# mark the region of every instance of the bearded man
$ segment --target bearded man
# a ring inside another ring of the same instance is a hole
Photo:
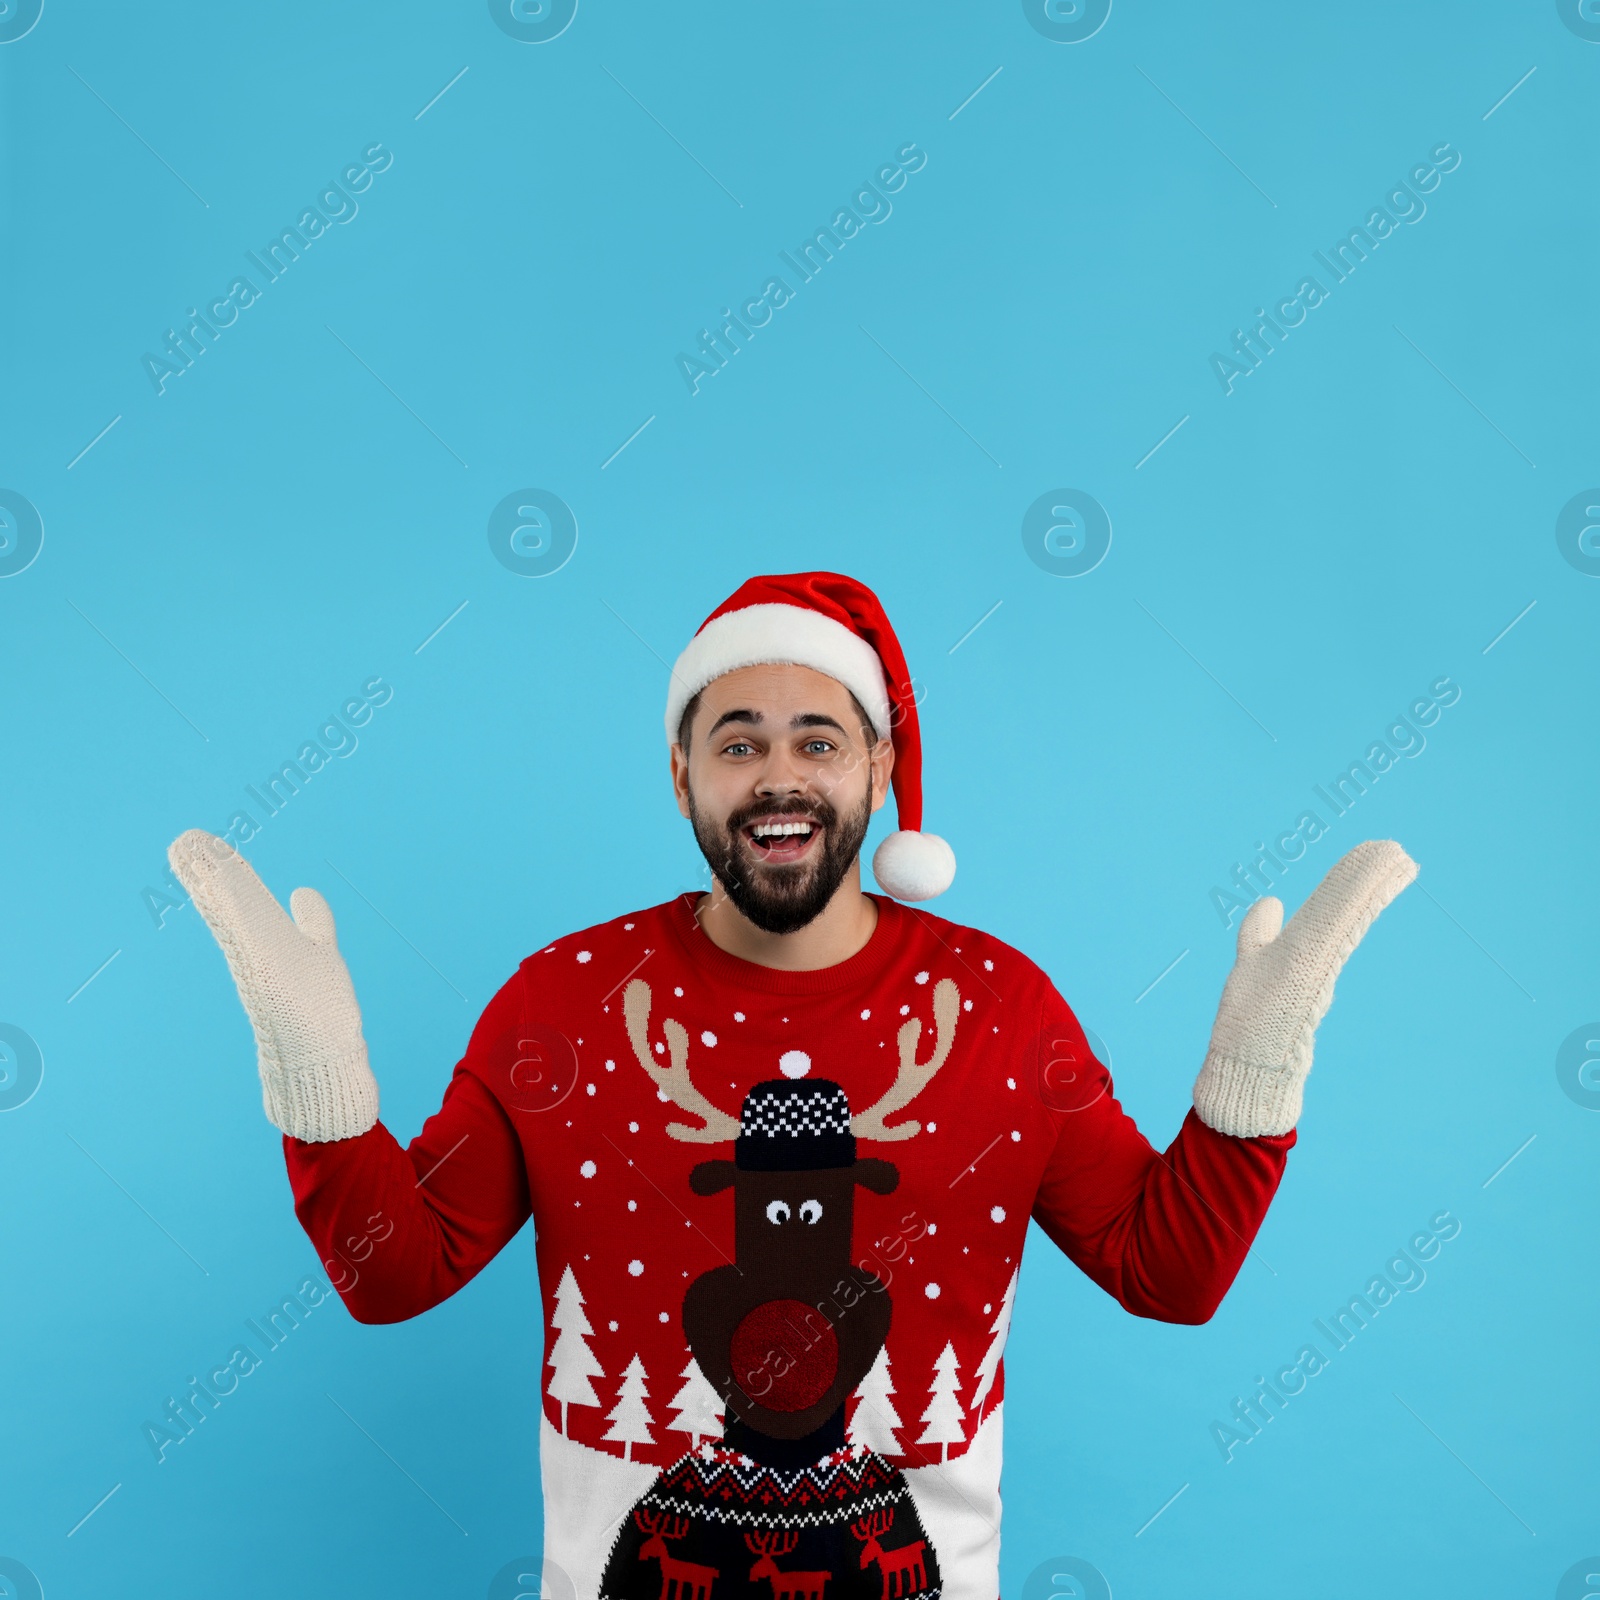
[[[1417,868],[1397,843],[1366,842],[1339,861],[1286,927],[1274,897],[1250,907],[1181,1132],[1158,1154],[1122,1110],[1074,1015],[1043,971],[1000,940],[911,907],[950,886],[954,852],[922,827],[921,752],[916,700],[898,641],[872,591],[835,573],[752,578],[710,616],[673,668],[664,720],[675,796],[711,869],[714,886],[564,937],[525,959],[481,1015],[435,1114],[406,1148],[383,1126],[352,985],[322,896],[297,888],[288,918],[229,844],[196,830],[174,842],[171,863],[222,946],[255,1031],[266,1114],[281,1131],[297,1214],[356,1319],[386,1323],[421,1314],[467,1283],[533,1217],[546,1327],[540,1443],[547,1579],[584,1600],[740,1600],[804,1592],[816,1599],[997,1600],[1005,1345],[1028,1220],[1132,1314],[1192,1325],[1210,1319],[1243,1263],[1293,1147],[1314,1036],[1345,958]],[[900,824],[873,856],[880,894],[862,892],[859,847],[892,786]]]

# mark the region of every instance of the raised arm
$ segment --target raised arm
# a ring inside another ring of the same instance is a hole
[[[416,1315],[442,1300],[476,1274],[519,1229],[531,1210],[520,1143],[507,1114],[479,1077],[459,1066],[439,1110],[405,1150],[378,1120],[378,1087],[369,1066],[354,989],[336,943],[332,912],[318,892],[302,887],[291,895],[292,920],[229,843],[194,829],[173,842],[168,858],[223,950],[255,1034],[266,1115],[281,1131],[297,1215],[351,1313],[362,1322],[390,1322]],[[489,1005],[474,1032],[472,1050],[490,1051],[517,1021],[521,979],[516,976]]]
[[[1132,1313],[1174,1322],[1203,1323],[1213,1314],[1237,1274],[1276,1190],[1295,1133],[1317,1025],[1330,1005],[1338,971],[1377,915],[1416,875],[1416,866],[1397,844],[1384,841],[1361,844],[1338,862],[1285,928],[1277,899],[1257,901],[1240,925],[1236,964],[1228,979],[1188,1116],[1173,1143],[1159,1155],[1118,1105],[1105,1067],[1095,1061],[1069,1008],[1051,991],[1041,1023],[1049,1060],[1067,1065],[1042,1091],[1062,1114],[1058,1140],[1036,1198],[1033,1218],[1070,1258]]]

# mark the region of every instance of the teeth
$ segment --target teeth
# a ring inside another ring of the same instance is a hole
[[[787,836],[799,834],[810,834],[813,826],[809,823],[766,823],[757,825],[752,831],[753,836],[758,838]]]

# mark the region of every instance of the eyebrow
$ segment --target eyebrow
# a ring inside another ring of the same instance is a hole
[[[707,734],[708,741],[724,725],[731,723],[761,724],[764,719],[761,713],[748,708],[736,708],[725,712],[712,724]],[[814,713],[798,713],[790,720],[790,728],[795,729],[814,727],[830,727],[848,737],[847,731],[836,719],[825,714]]]

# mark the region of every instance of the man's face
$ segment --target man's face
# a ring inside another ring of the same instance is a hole
[[[893,759],[892,744],[864,729],[849,691],[837,680],[802,666],[766,665],[739,669],[713,681],[702,693],[688,732],[688,747],[673,745],[672,770],[681,813],[691,820],[698,845],[716,877],[742,915],[767,932],[788,933],[810,924],[853,872],[871,814],[884,803]]]

